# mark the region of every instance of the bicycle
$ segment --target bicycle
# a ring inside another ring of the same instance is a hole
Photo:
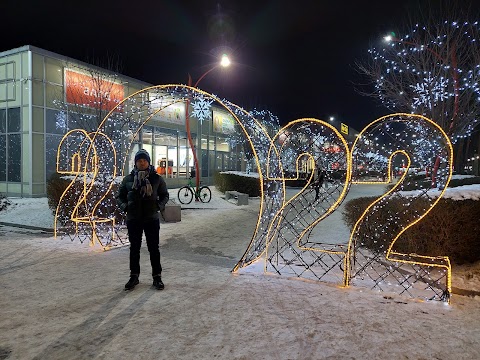
[[[177,195],[178,199],[181,204],[190,204],[194,198],[201,201],[202,203],[206,203],[210,202],[211,198],[211,189],[207,186],[201,186],[195,190],[195,187],[192,181],[192,178],[189,178],[188,184],[180,188]]]

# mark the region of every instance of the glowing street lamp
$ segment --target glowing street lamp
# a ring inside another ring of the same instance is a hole
[[[219,67],[228,67],[231,63],[231,62],[227,54],[223,54],[219,63],[215,64],[215,65],[200,76],[193,87],[198,87],[198,85],[203,78],[207,75],[214,70]],[[188,85],[191,86],[192,79],[191,78],[189,74],[189,81]]]
[[[186,116],[185,114],[186,122],[186,130],[189,143],[193,154],[195,167],[196,187],[195,192],[195,201],[199,201],[197,195],[197,191],[199,187],[200,183],[200,177],[198,160],[195,147],[192,140],[190,127],[189,116],[189,109],[190,99],[187,99],[185,105],[186,103]],[[201,75],[194,85],[193,87],[197,88],[201,80],[207,75],[211,72],[219,67],[228,67],[231,63],[231,62],[227,54],[223,54],[219,63],[216,64],[211,68]],[[192,86],[192,79],[189,73],[188,76],[188,86]]]

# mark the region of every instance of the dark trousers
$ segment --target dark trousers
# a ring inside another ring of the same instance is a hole
[[[158,218],[150,221],[145,222],[142,220],[135,220],[128,220],[127,223],[128,234],[130,243],[130,275],[140,275],[140,251],[142,240],[142,233],[145,232],[145,234],[148,250],[150,254],[150,259],[152,270],[152,276],[161,275],[162,269],[160,261],[159,240],[160,223]]]

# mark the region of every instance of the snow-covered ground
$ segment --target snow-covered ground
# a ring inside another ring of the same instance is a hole
[[[152,289],[147,248],[142,246],[140,285],[132,292],[123,292],[123,285],[128,279],[128,246],[104,252],[80,243],[53,239],[50,234],[0,225],[0,359],[238,359],[345,359],[383,359],[387,357],[406,359],[475,359],[480,352],[480,297],[453,296],[451,306],[438,302],[424,303],[394,295],[375,292],[360,287],[340,288],[334,285],[262,274],[257,263],[244,274],[231,275],[230,271],[246,249],[252,235],[257,218],[260,200],[250,198],[248,206],[237,206],[222,199],[215,189],[210,204],[193,203],[182,209],[182,222],[161,224],[161,247],[163,274],[166,290],[159,292]],[[31,225],[43,228],[53,227],[53,217],[45,199],[12,199],[13,205],[0,213],[0,222]],[[480,290],[480,273],[478,265],[454,269],[453,287]],[[342,239],[348,232],[338,211],[328,218],[331,235]],[[353,185],[348,197],[375,195],[383,191],[383,186]],[[171,198],[176,198],[176,189],[171,189]]]

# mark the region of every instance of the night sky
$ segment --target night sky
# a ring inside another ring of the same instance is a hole
[[[29,44],[83,61],[103,61],[109,56],[119,57],[123,74],[154,84],[186,83],[188,72],[196,80],[216,62],[215,55],[229,49],[234,64],[226,70],[215,70],[201,81],[199,88],[231,101],[249,110],[254,107],[271,110],[284,123],[303,117],[327,118],[333,116],[359,130],[374,119],[389,112],[371,98],[362,96],[355,91],[355,84],[367,82],[356,71],[355,62],[367,56],[367,50],[371,44],[379,45],[385,33],[397,30],[417,8],[418,3],[434,5],[438,1],[381,1],[373,0],[329,1],[325,0],[307,1],[260,0],[256,1],[209,0],[105,1],[19,1],[3,0],[0,5],[2,9],[0,51]]]

